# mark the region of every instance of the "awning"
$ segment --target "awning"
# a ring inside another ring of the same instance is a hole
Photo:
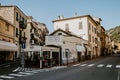
[[[91,52],[91,48],[89,46],[85,45],[85,46],[89,52],[90,50]]]
[[[18,47],[14,44],[9,42],[1,41],[0,42],[0,51],[18,51]]]
[[[84,52],[85,52],[85,47],[83,46],[77,45],[77,51]]]
[[[38,46],[35,45],[28,47],[25,49],[23,50],[28,52],[31,51],[41,51],[41,46]]]

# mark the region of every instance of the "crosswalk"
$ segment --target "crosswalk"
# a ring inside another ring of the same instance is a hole
[[[39,69],[27,68],[19,67],[13,70],[14,71],[10,74],[2,75],[0,75],[0,80],[12,79],[13,78],[17,77],[28,76],[33,75],[39,72],[45,72],[54,70],[64,68],[66,68],[66,66],[57,66],[59,67],[55,67],[48,69]],[[81,64],[76,64],[72,66],[85,67],[91,67],[104,68],[102,67],[107,68],[113,68],[113,67],[117,69],[120,69],[120,64],[116,65],[108,64],[104,64],[100,63],[102,64],[96,64],[92,63],[90,64],[85,63]],[[78,67],[77,71],[79,69]]]
[[[49,68],[45,69],[37,69],[31,68],[33,69],[19,67],[14,70],[13,71],[11,74],[0,75],[0,80],[12,79],[13,78],[17,77],[28,76],[33,75],[39,72],[45,72],[59,69],[64,68],[66,68],[66,66],[56,66],[58,67],[54,67],[47,69]]]
[[[32,68],[27,68],[19,67],[15,69],[11,72],[15,72],[26,71],[32,71],[34,69]]]
[[[85,64],[76,64],[72,66],[77,66],[86,67],[84,66],[89,67],[93,67],[94,66],[100,68],[104,67],[108,68],[112,68],[113,67],[117,69],[118,68],[120,68],[120,64],[116,65],[108,64],[89,64],[83,63]]]

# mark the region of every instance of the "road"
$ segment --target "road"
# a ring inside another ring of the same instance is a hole
[[[112,56],[99,58],[93,60],[82,62],[79,64],[73,65],[73,66],[58,68],[44,69],[40,69],[27,72],[21,72],[15,73],[18,75],[13,74],[12,76],[11,74],[3,75],[0,76],[0,80],[120,80],[120,55],[116,55]]]

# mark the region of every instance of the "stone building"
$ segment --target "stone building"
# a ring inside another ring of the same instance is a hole
[[[15,43],[15,31],[14,33],[15,29],[15,26],[10,22],[6,20],[2,17],[0,15],[0,63],[4,63],[5,62],[14,60],[14,59],[17,55],[18,48]]]
[[[27,39],[26,36],[26,32],[25,31],[27,23],[27,17],[23,12],[23,11],[16,6],[14,5],[0,5],[0,16],[1,16],[15,26],[15,31],[14,29],[15,33],[14,31],[15,38],[15,42],[14,40],[15,44],[19,47],[17,54],[17,58],[20,57],[20,53],[22,50],[21,46],[24,45],[25,45],[25,40]]]

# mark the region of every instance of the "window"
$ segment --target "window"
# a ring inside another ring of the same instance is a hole
[[[10,24],[6,23],[5,28],[6,31],[9,31],[9,25]]]
[[[79,22],[79,29],[82,29],[83,27],[83,26],[82,22]]]
[[[89,35],[89,40],[91,43],[91,35]]]
[[[58,33],[58,35],[62,35],[62,33]]]
[[[88,25],[90,31],[91,29],[91,23],[88,22]]]
[[[18,28],[16,28],[16,37],[18,37],[19,33],[18,32]]]
[[[93,39],[93,44],[94,42],[94,37],[92,37]]]
[[[24,38],[25,36],[25,31],[24,33]]]
[[[18,12],[16,12],[16,19],[18,22],[19,19]]]
[[[94,28],[95,33],[96,35],[96,28]]]
[[[68,31],[69,31],[69,24],[65,24],[65,30]]]
[[[95,42],[97,45],[98,41],[98,40],[99,39],[95,38]]]

